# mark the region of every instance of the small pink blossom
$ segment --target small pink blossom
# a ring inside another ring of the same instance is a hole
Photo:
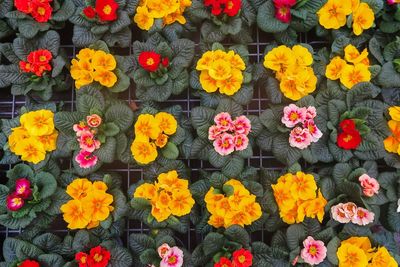
[[[213,143],[213,147],[214,146],[216,152],[223,156],[230,154],[234,151],[235,147],[234,142],[234,137],[230,134],[226,133],[222,133]]]
[[[94,137],[93,133],[89,132],[84,132],[80,137],[78,140],[81,149],[90,152],[92,152],[100,147],[101,144],[100,141],[96,140]]]
[[[275,18],[280,21],[284,23],[290,23],[291,19],[291,14],[290,7],[285,5],[281,5],[283,6],[275,6]]]
[[[233,121],[234,129],[234,130],[236,133],[248,135],[250,133],[251,129],[251,121],[245,116],[243,115],[238,117]]]
[[[308,120],[313,119],[315,118],[317,114],[316,112],[316,108],[313,106],[309,106],[308,108],[307,106],[306,113],[306,119]]]
[[[352,202],[347,202],[349,203],[344,203],[342,207],[344,212],[345,212],[345,216],[350,219],[354,217],[357,210],[357,206],[356,204]]]
[[[167,244],[165,243],[161,245],[157,250],[160,257],[160,258],[164,258],[164,257],[169,250],[170,250],[170,246]]]
[[[306,118],[306,113],[307,109],[305,108],[300,108],[298,107],[294,104],[289,104],[291,105],[285,107],[283,111],[285,115],[281,118],[282,123],[286,125],[286,127],[291,128],[295,127],[298,123],[302,123]]]
[[[88,126],[95,128],[99,127],[100,126],[102,122],[102,118],[98,115],[97,114],[93,114],[88,116],[87,115],[86,119]]]
[[[16,180],[16,185],[15,192],[16,194],[24,199],[26,199],[30,197],[32,193],[31,186],[31,184],[29,180],[25,178],[21,178]]]
[[[160,267],[181,267],[183,264],[183,251],[177,247],[175,246],[171,248],[170,248],[160,263]]]
[[[238,134],[234,136],[234,143],[235,149],[239,151],[244,150],[248,147],[249,141],[248,137],[244,134]]]
[[[310,119],[305,121],[303,126],[307,129],[311,136],[311,140],[312,142],[316,142],[321,138],[323,134],[322,133],[316,125],[313,120]]]
[[[84,133],[89,131],[90,130],[89,128],[84,121],[82,121],[78,124],[74,124],[73,126],[73,130],[77,133],[76,134],[78,137],[82,135]]]
[[[374,220],[374,213],[369,211],[366,209],[359,207],[358,207],[355,214],[352,218],[351,221],[352,223],[364,226],[373,222]]]
[[[375,178],[371,178],[368,174],[364,174],[359,177],[359,181],[363,190],[363,194],[366,196],[371,197],[375,194],[379,194],[378,193],[380,186],[378,182]]]
[[[299,257],[299,255],[298,255],[293,259],[292,264],[292,266],[295,266],[297,264]]]
[[[79,153],[75,158],[76,162],[78,162],[79,166],[82,168],[89,168],[95,165],[96,165],[98,159],[97,156],[87,151],[83,150],[82,149]]]
[[[333,219],[341,223],[349,223],[351,220],[351,218],[347,217],[345,212],[343,208],[344,203],[340,203],[336,205],[331,207],[331,215]]]
[[[387,3],[390,5],[396,4],[400,3],[400,0],[387,0]]]
[[[214,121],[215,122],[217,126],[219,126],[222,131],[226,131],[231,130],[233,126],[233,122],[229,113],[225,112],[221,112],[215,116]]]
[[[222,127],[220,127],[216,125],[212,125],[209,129],[208,134],[208,139],[212,141],[218,138],[219,135],[223,132],[221,128]]]
[[[307,263],[311,265],[316,265],[322,262],[323,262],[326,257],[327,249],[325,246],[323,241],[318,240],[314,240],[314,238],[310,236],[308,236],[303,242],[304,247],[301,251],[301,256],[305,263]]]
[[[304,149],[308,147],[311,144],[312,138],[309,132],[308,133],[308,129],[304,129],[300,127],[295,127],[290,133],[289,140],[290,146],[295,147],[300,149]]]
[[[6,200],[6,204],[7,208],[11,211],[16,211],[22,208],[24,204],[24,201],[22,197],[17,195],[15,192],[7,196]]]

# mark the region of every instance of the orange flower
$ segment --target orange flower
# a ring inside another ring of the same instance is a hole
[[[109,215],[111,210],[113,210],[113,207],[109,206],[113,203],[113,196],[109,194],[99,190],[93,190],[90,194],[83,199],[82,200],[83,209],[86,211],[90,211],[91,215],[92,213],[91,219],[94,220],[102,221],[108,218]]]

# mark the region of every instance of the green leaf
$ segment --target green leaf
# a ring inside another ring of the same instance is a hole
[[[45,267],[62,266],[66,263],[61,255],[53,254],[41,254],[37,258],[41,265],[41,266]]]
[[[171,62],[171,64],[179,66],[183,68],[185,68],[189,66],[194,56],[194,51],[195,45],[193,41],[186,39],[180,39],[173,41],[171,44],[171,48],[173,51],[174,56]]]
[[[211,149],[207,152],[209,152],[209,161],[211,164],[217,168],[221,168],[227,164],[227,161],[231,158],[227,156],[223,156],[216,152],[215,149]]]
[[[62,22],[68,20],[75,12],[75,6],[73,2],[74,1],[64,1],[61,7],[53,14],[52,15],[51,19],[54,21],[58,22]]]
[[[221,250],[224,244],[224,238],[222,234],[211,232],[204,238],[203,243],[203,250],[205,255],[207,255],[211,256]]]
[[[337,237],[335,237],[328,243],[327,248],[327,257],[330,263],[331,263],[334,265],[338,265],[339,263],[338,259],[336,254],[337,250],[341,243],[341,240]]]
[[[117,77],[117,81],[114,86],[108,89],[110,91],[116,93],[125,91],[129,86],[130,84],[130,79],[123,71],[118,68],[114,70],[114,73]]]
[[[223,168],[221,170],[223,174],[229,177],[235,177],[239,175],[243,169],[244,167],[244,159],[241,158],[235,155],[233,155]]]
[[[236,225],[232,225],[225,230],[224,235],[229,239],[232,241],[238,242],[239,243],[246,247],[248,246],[250,242],[250,238],[248,233],[247,232],[243,227]]]
[[[291,165],[298,161],[301,157],[301,153],[299,149],[295,148],[292,148],[289,144],[288,137],[283,135],[280,135],[275,138],[274,138],[272,146],[272,151],[275,157],[280,161],[287,164],[287,165]]]
[[[179,155],[179,151],[177,147],[174,143],[170,142],[168,142],[165,147],[161,150],[162,155],[166,158],[169,159],[177,159]]]
[[[210,124],[213,122],[215,111],[210,108],[204,107],[196,107],[191,110],[191,119],[193,127],[196,128],[201,127],[205,125]]]
[[[4,240],[3,246],[4,258],[7,260],[13,261],[15,259],[14,256],[19,259],[24,258],[36,258],[44,253],[42,250],[30,243],[29,242],[14,238],[9,237]]]
[[[24,83],[28,81],[27,76],[23,73],[21,73],[17,65],[0,65],[0,87],[6,87],[11,85],[12,84],[20,84]]]
[[[127,11],[122,10],[118,12],[118,19],[110,25],[110,32],[111,34],[116,33],[120,31],[124,28],[128,27],[131,23],[131,19]]]
[[[73,129],[73,125],[79,123],[80,121],[85,119],[84,114],[83,114],[79,112],[72,112],[60,111],[62,112],[57,112],[54,117],[54,123],[56,128],[60,131],[65,133],[69,135],[75,135],[75,133]]]
[[[111,256],[109,263],[109,265],[117,267],[128,267],[133,266],[132,264],[133,260],[131,255],[130,254],[130,253],[126,248],[117,246],[112,247],[114,248],[110,248]]]
[[[102,110],[104,107],[100,101],[94,97],[90,95],[86,94],[82,94],[84,95],[78,95],[77,98],[76,103],[77,107],[77,111],[82,113],[90,115],[92,113],[89,111],[94,110]]]
[[[381,71],[377,77],[377,80],[380,85],[385,88],[398,87],[398,86],[400,82],[400,74],[395,70],[392,62],[387,62],[382,66],[382,70]]]
[[[286,30],[289,26],[289,24],[288,23],[284,23],[280,21],[275,18],[275,8],[272,1],[268,1],[259,7],[257,15],[257,24],[260,29],[266,32],[275,33],[282,32]]]
[[[151,208],[151,203],[146,199],[145,198],[141,198],[137,197],[132,199],[130,204],[133,209],[144,210],[149,208],[150,206]]]
[[[105,143],[101,144],[100,148],[97,150],[95,150],[94,154],[98,156],[99,160],[105,163],[112,163],[114,160],[116,152],[116,148],[117,144],[116,143],[116,139],[113,137],[107,137]]]
[[[112,122],[107,122],[109,123],[105,123],[102,129],[103,133],[104,131],[105,136],[113,136],[117,135],[120,131],[119,127],[114,123]]]
[[[105,113],[105,121],[114,123],[118,126],[121,131],[121,132],[125,132],[127,130],[131,127],[132,127],[133,121],[133,113],[131,109],[124,103],[120,102],[122,103],[115,104],[110,106]]]
[[[75,25],[73,29],[73,35],[72,40],[73,44],[79,47],[86,47],[94,43],[97,39],[96,35],[89,30],[87,28],[76,25]]]
[[[307,234],[302,224],[292,224],[294,225],[290,225],[286,233],[287,243],[290,250],[293,250],[300,246],[300,243],[306,238]]]
[[[33,179],[35,184],[38,186],[40,194],[40,198],[43,199],[47,198],[53,195],[56,191],[57,187],[57,183],[54,177],[54,176],[49,173],[45,172],[38,172],[40,173],[36,174],[35,178]]]
[[[139,255],[147,249],[156,249],[156,245],[154,239],[145,234],[131,234],[129,237],[129,247],[135,254]]]

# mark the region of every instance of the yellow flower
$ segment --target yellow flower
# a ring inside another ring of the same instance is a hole
[[[296,101],[309,94],[316,90],[317,78],[314,73],[312,68],[306,67],[290,66],[286,71],[282,77],[280,84],[280,89],[285,96],[290,99]]]
[[[228,198],[222,198],[220,201],[216,202],[215,209],[214,213],[217,215],[224,217],[228,211],[229,212],[231,210],[231,206],[230,206]]]
[[[153,115],[149,114],[140,114],[134,126],[135,132],[135,136],[138,138],[149,139],[147,138],[155,139],[163,132],[160,128],[159,122]]]
[[[201,70],[206,70],[210,69],[212,63],[213,63],[215,56],[215,52],[217,51],[206,51],[198,61],[196,66],[196,70],[203,71]]]
[[[338,56],[337,56],[333,58],[327,66],[326,69],[325,75],[328,79],[333,80],[335,80],[340,79],[343,70],[347,64],[345,60],[344,60]]]
[[[237,69],[243,71],[247,68],[246,67],[245,63],[241,57],[233,51],[231,50],[232,51],[228,51],[227,56],[227,62],[228,60],[230,65],[233,69]]]
[[[113,202],[113,197],[112,195],[99,190],[92,190],[89,195],[88,195],[83,199],[82,200],[82,206],[85,211],[90,211],[92,215],[91,218],[93,220],[103,221],[103,220],[107,219],[110,214],[110,212],[112,208],[110,210],[110,206]]]
[[[275,200],[278,205],[280,209],[292,209],[295,204],[295,201],[291,194],[290,189],[286,184],[282,182],[278,182],[277,184],[271,185],[271,186],[273,190]]]
[[[360,53],[356,47],[350,44],[346,46],[344,50],[345,54],[345,59],[349,62],[355,64],[362,63],[368,66],[369,66],[368,54],[369,54],[366,48]]]
[[[157,191],[156,187],[153,184],[145,183],[136,188],[136,189],[134,193],[134,198],[144,198],[150,200],[154,199],[157,195]]]
[[[168,14],[173,12],[177,10],[179,7],[179,2],[175,1],[173,4],[173,2],[169,3],[173,5],[169,6],[167,2],[165,1],[151,0],[147,0],[147,6],[149,10],[150,16],[156,18],[162,18]]]
[[[91,190],[92,192],[92,182],[91,182],[86,178],[79,178],[74,180],[68,185],[66,189],[66,193],[74,199],[79,200],[80,200],[86,197]]]
[[[400,106],[391,106],[393,107],[389,107],[389,115],[390,115],[392,120],[399,121],[400,121]]]
[[[296,57],[291,49],[283,45],[280,46],[275,48],[268,52],[264,59],[264,61],[263,65],[267,68],[275,71],[279,73],[284,72],[285,72],[288,67],[288,66],[295,65],[296,61]]]
[[[107,53],[101,50],[97,50],[93,56],[92,63],[93,68],[97,70],[97,69],[101,69],[111,71],[115,69],[117,64],[117,63],[113,55]]]
[[[325,207],[327,203],[327,201],[319,190],[318,193],[318,197],[310,200],[304,201],[298,208],[298,212],[297,221],[300,222],[304,221],[305,216],[306,217],[313,218],[317,217],[320,222],[322,223],[325,212]]]
[[[371,247],[371,243],[368,237],[351,237],[341,242],[343,243],[340,244],[350,244],[355,246],[363,250],[366,256],[368,261],[372,258],[372,253],[375,250]]]
[[[21,126],[25,128],[30,136],[38,136],[49,135],[53,133],[54,129],[54,113],[49,110],[41,110],[33,111],[23,114],[20,119]]]
[[[135,139],[132,144],[131,147],[131,151],[134,158],[138,163],[143,164],[147,164],[154,161],[157,158],[158,154],[157,149],[154,143],[151,143],[147,141],[139,140]]]
[[[299,221],[296,221],[298,216],[298,207],[296,203],[291,209],[280,209],[280,214],[279,212],[281,219],[282,217],[282,221],[288,224],[293,224]]]
[[[171,197],[167,191],[163,190],[158,193],[158,197],[152,201],[155,203],[156,207],[160,209],[164,209],[171,208],[170,206],[172,205],[171,198]]]
[[[356,35],[361,35],[363,31],[372,27],[374,23],[374,13],[367,3],[360,3],[358,7],[353,13],[353,33]]]
[[[251,219],[251,221],[255,221],[259,219],[262,215],[262,212],[260,204],[256,203],[258,202],[254,202],[249,204],[244,207],[244,211],[246,211],[246,212]]]
[[[175,22],[179,22],[181,24],[185,24],[186,22],[186,18],[185,18],[180,10],[177,10],[176,12],[166,15],[163,19],[164,24],[167,25],[171,24]]]
[[[97,190],[105,192],[108,190],[108,186],[102,181],[94,181],[93,184],[92,188],[93,190]]]
[[[56,149],[56,145],[58,136],[58,133],[55,129],[54,132],[52,134],[48,135],[41,136],[35,137],[37,138],[39,142],[43,144],[45,150],[50,152]]]
[[[24,139],[29,138],[29,136],[28,132],[24,127],[20,126],[18,127],[12,128],[12,132],[9,136],[8,138],[8,142],[11,152],[15,153],[15,149],[17,145],[20,141]]]
[[[36,141],[38,140],[34,137],[29,137],[18,142],[15,147],[14,152],[15,154],[21,156],[22,161],[27,161],[36,164],[45,159],[46,153],[46,152],[42,143]]]
[[[293,197],[297,200],[297,199],[306,200],[314,199],[316,197],[316,193],[317,187],[314,177],[310,174],[306,174],[302,172],[297,172],[295,176],[293,178],[293,183],[291,187],[290,186],[290,191]]]
[[[167,144],[168,140],[168,136],[164,134],[160,134],[155,141],[156,142],[154,142],[157,147],[162,148]]]
[[[80,78],[77,80],[75,80],[75,85],[76,89],[80,89],[81,87],[92,83],[93,81],[93,77],[94,73],[89,71],[81,70],[80,71]]]
[[[216,206],[219,201],[224,198],[224,195],[219,193],[215,193],[215,191],[213,187],[212,186],[206,194],[204,200],[206,204],[208,212],[209,210],[210,212],[210,213],[214,214],[216,210]]]
[[[145,6],[140,6],[138,7],[137,7],[135,16],[134,17],[134,21],[140,29],[144,30],[148,30],[153,26],[154,22],[154,17],[152,17],[149,13],[148,8]]]
[[[243,80],[243,75],[241,71],[233,68],[231,77],[224,80],[221,80],[217,81],[217,87],[219,87],[219,89],[220,93],[225,94],[229,96],[234,95],[241,87]]]
[[[175,190],[183,190],[188,188],[188,180],[184,179],[180,179],[176,170],[173,170],[166,173],[163,173],[159,174],[158,179],[157,187],[172,192]]]
[[[389,254],[388,250],[384,247],[380,247],[377,251],[372,257],[372,261],[370,265],[368,266],[373,267],[398,267],[398,265],[395,259]]]
[[[371,79],[371,74],[367,66],[363,64],[357,64],[355,65],[348,65],[343,69],[342,74],[340,78],[341,83],[348,89],[350,89],[355,85],[361,82],[369,82]]]
[[[207,70],[203,70],[200,74],[200,84],[201,84],[203,89],[207,92],[210,93],[214,92],[218,90],[217,81],[215,80],[209,75]]]
[[[109,88],[114,86],[117,81],[117,76],[111,71],[110,71],[103,69],[98,69],[94,72],[93,77],[93,79],[101,84],[101,85]]]
[[[171,210],[168,208],[164,209],[160,209],[153,205],[151,211],[151,213],[155,219],[159,222],[161,222],[167,219],[171,214]]]
[[[76,57],[80,60],[86,60],[90,61],[95,53],[95,50],[88,48],[83,48],[85,49],[81,49]]]
[[[212,214],[209,219],[208,222],[208,224],[216,228],[224,227],[225,223],[225,221],[224,217],[216,215],[217,214]]]
[[[82,229],[86,227],[91,220],[91,211],[89,210],[85,210],[83,209],[81,201],[77,200],[71,200],[66,203],[67,204],[62,205],[60,209],[63,214],[63,219],[68,223],[67,227],[70,229]]]
[[[79,79],[81,76],[81,72],[80,74],[81,68],[79,64],[79,61],[75,59],[72,59],[71,64],[70,71],[71,77],[75,80]]]
[[[155,115],[155,120],[156,120],[161,131],[168,135],[171,135],[175,133],[177,129],[177,122],[174,116],[168,113],[164,112],[160,112]]]
[[[169,204],[169,208],[170,208],[173,215],[178,216],[183,216],[189,214],[195,202],[189,190],[179,190],[174,193],[172,197],[172,201]]]
[[[368,260],[363,250],[354,245],[346,243],[344,244],[340,244],[342,245],[338,248],[337,255],[339,262],[339,267],[364,267],[368,265]]]
[[[330,0],[316,13],[319,17],[319,22],[324,28],[329,29],[338,29],[346,24],[346,16],[352,13],[352,5],[351,1],[335,0]]]
[[[391,120],[388,122],[388,126],[392,134],[392,136],[387,137],[384,141],[384,146],[387,151],[391,153],[399,153],[400,155],[399,143],[400,145],[400,121],[397,121]]]
[[[231,71],[231,67],[227,61],[222,59],[217,59],[219,60],[216,60],[212,63],[208,73],[213,79],[218,81],[228,79],[232,75]]]
[[[307,66],[311,66],[312,62],[313,64],[313,59],[312,55],[308,49],[300,45],[296,45],[292,47],[292,50],[295,56],[296,60],[296,64],[300,66],[306,67]]]
[[[351,0],[352,7],[351,8],[353,13],[356,9],[357,9],[360,3],[360,0]]]
[[[252,221],[250,217],[247,212],[243,210],[238,210],[240,211],[232,211],[228,212],[224,218],[225,218],[224,223],[225,228],[226,228],[232,225],[239,225],[243,227],[246,225],[251,225]]]

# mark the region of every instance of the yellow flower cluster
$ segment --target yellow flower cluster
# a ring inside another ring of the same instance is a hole
[[[398,265],[395,259],[390,255],[388,251],[385,247],[373,248],[371,247],[371,243],[368,237],[350,237],[350,238],[341,242],[341,246],[338,248],[337,255],[339,262],[339,267],[397,267]]]
[[[153,26],[155,19],[163,19],[163,24],[168,25],[178,21],[181,24],[185,24],[186,20],[183,14],[186,8],[191,6],[192,2],[191,0],[162,0],[164,1],[156,0],[141,0],[136,10],[136,13],[134,17],[134,21],[140,29],[145,30],[149,30]]]
[[[225,196],[221,191],[212,187],[210,189],[205,196],[205,201],[207,209],[211,214],[208,223],[216,228],[223,227],[227,228],[232,225],[239,225],[241,226],[250,225],[255,221],[260,218],[262,214],[261,207],[256,201],[256,196],[249,192],[239,180],[231,179],[223,185],[228,185],[233,187],[233,194],[229,196]]]
[[[317,218],[321,223],[325,214],[324,209],[327,202],[319,189],[317,195],[317,185],[312,174],[306,174],[302,172],[298,172],[295,174],[288,173],[279,178],[277,184],[272,185],[275,200],[279,208],[280,216],[285,223],[290,224],[303,222],[305,217],[313,218]]]
[[[347,16],[351,14],[352,16],[352,24],[353,32],[356,36],[361,35],[364,30],[371,28],[374,24],[374,13],[370,6],[366,3],[362,2],[359,0],[350,0],[346,1],[340,0],[328,0],[327,3],[316,13],[319,17],[319,22],[324,28],[329,29],[338,29],[347,24]]]
[[[72,59],[71,63],[72,63],[70,71],[72,77],[75,81],[75,87],[78,89],[83,86],[91,84],[94,81],[99,82],[101,85],[109,88],[114,86],[117,81],[117,76],[113,71],[116,69],[117,63],[114,56],[105,52],[101,50],[96,50],[85,48],[80,50],[77,56],[76,55],[77,59]]]
[[[389,114],[391,118],[392,119],[388,121],[388,126],[391,132],[391,135],[387,137],[384,141],[384,146],[387,151],[391,153],[395,153],[399,155],[400,155],[400,106],[393,106],[389,108]]]
[[[369,70],[370,63],[368,57],[368,52],[366,48],[360,53],[356,47],[350,44],[346,46],[344,50],[345,54],[344,60],[338,56],[334,57],[327,66],[325,75],[328,79],[333,80],[341,79],[340,81],[347,89],[351,89],[355,85],[361,82],[367,82],[371,80],[371,73]]]
[[[264,59],[263,65],[268,69],[275,71],[275,76],[280,82],[280,89],[284,96],[292,100],[296,101],[309,94],[315,91],[317,82],[317,79],[311,66],[313,62],[313,58],[308,49],[300,45],[295,45],[292,49],[284,45],[275,48],[268,52]]]
[[[162,148],[167,144],[169,136],[174,134],[177,129],[177,122],[173,115],[165,112],[160,112],[155,115],[147,114],[143,114],[139,116],[134,126],[135,138],[131,146],[131,151],[134,158],[138,163],[143,164],[147,164],[155,160],[158,156],[157,147]]]
[[[36,164],[45,159],[46,153],[56,149],[56,143],[58,135],[58,131],[54,127],[54,113],[49,110],[38,110],[23,114],[20,118],[20,126],[18,127],[12,128],[12,132],[8,138],[8,143],[10,151],[21,157],[22,161],[27,161]]]
[[[110,205],[113,203],[113,195],[106,193],[108,189],[107,185],[101,181],[92,182],[85,178],[77,178],[67,186],[66,193],[73,199],[62,205],[60,209],[63,214],[63,218],[68,224],[68,229],[83,229],[85,228],[90,229],[98,226],[100,222],[105,220],[110,216],[110,212],[115,209]]]
[[[151,213],[158,222],[161,222],[169,218],[171,215],[180,217],[189,214],[195,202],[189,189],[188,188],[188,180],[178,178],[178,172],[174,170],[166,173],[161,173],[154,184],[145,183],[136,188],[134,194],[134,198],[143,198],[149,200],[152,206]]]
[[[223,94],[230,96],[236,93],[240,89],[243,82],[243,72],[246,68],[245,63],[241,57],[233,51],[226,52],[221,50],[216,50],[214,51],[208,51],[204,53],[197,63],[196,70],[201,71],[200,76],[200,83],[205,91],[209,93],[216,92],[218,89],[221,94]]]

